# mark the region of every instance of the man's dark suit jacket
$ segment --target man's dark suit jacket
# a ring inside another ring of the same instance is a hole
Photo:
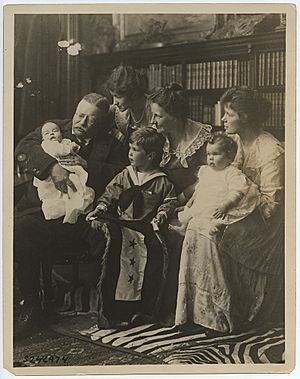
[[[88,163],[88,180],[87,185],[93,188],[96,194],[95,199],[97,199],[103,192],[108,182],[128,164],[127,149],[120,142],[107,133],[99,135],[92,139],[88,145],[80,149],[78,154],[82,156]],[[38,179],[43,180],[49,176],[49,170],[53,164],[57,162],[56,159],[45,153],[41,146],[41,128],[38,128],[22,139],[16,148],[15,154],[25,153],[28,158],[28,168]],[[26,192],[17,205],[17,212],[26,213],[30,213],[40,209],[41,203],[38,197],[36,187],[30,182],[27,186]],[[72,120],[52,120],[61,127],[63,138],[67,138],[78,143],[75,136],[72,133]]]

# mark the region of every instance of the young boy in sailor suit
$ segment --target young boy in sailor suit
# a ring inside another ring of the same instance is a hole
[[[131,165],[126,167],[122,172],[116,175],[112,181],[108,184],[104,193],[97,201],[97,205],[94,211],[90,212],[87,216],[87,221],[91,223],[92,228],[98,229],[98,224],[95,218],[100,214],[116,211],[119,219],[128,220],[135,220],[151,222],[154,228],[159,228],[166,222],[173,212],[177,203],[177,199],[173,185],[159,166],[165,141],[164,137],[151,127],[143,127],[133,133],[130,140],[129,158]]]
[[[102,273],[98,284],[99,302],[98,327],[103,328],[120,327],[130,325],[138,325],[156,320],[159,313],[161,294],[164,283],[167,266],[167,253],[157,231],[165,224],[172,214],[177,204],[177,199],[173,185],[159,167],[165,141],[164,137],[151,127],[142,127],[131,134],[128,154],[131,165],[127,167],[108,184],[104,193],[98,200],[95,210],[88,214],[86,219],[96,231],[104,227],[103,221],[109,221],[105,234],[109,234],[105,251],[102,261]]]

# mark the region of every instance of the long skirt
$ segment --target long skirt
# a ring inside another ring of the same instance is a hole
[[[283,222],[282,217],[275,217],[267,223],[263,220],[258,209],[246,218],[227,227],[219,244],[214,238],[209,238],[199,230],[197,223],[192,220],[189,224],[183,245],[180,265],[178,290],[175,323],[179,325],[190,321],[208,328],[222,332],[229,332],[252,325],[261,325],[272,321],[275,315],[282,319],[283,303],[284,274],[283,265],[284,260],[283,245]],[[282,311],[280,315],[276,312]]]

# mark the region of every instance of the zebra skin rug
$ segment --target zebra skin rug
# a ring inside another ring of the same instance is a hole
[[[241,364],[284,363],[285,341],[285,335],[283,326],[271,326],[264,329],[252,330],[242,333],[212,338],[208,338],[202,329],[197,329],[181,331],[174,327],[161,327],[155,323],[122,330],[111,329],[107,330],[99,330],[96,324],[96,317],[92,315],[68,316],[58,324],[53,329],[62,334],[71,336],[115,349],[141,355],[146,355],[152,358],[155,363],[160,364]]]

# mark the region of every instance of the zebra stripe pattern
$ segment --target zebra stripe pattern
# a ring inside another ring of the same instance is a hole
[[[91,340],[110,345],[116,348],[128,349],[137,353],[154,356],[162,362],[168,364],[242,364],[265,363],[284,363],[285,336],[283,327],[277,327],[261,330],[252,330],[247,332],[212,338],[207,337],[202,329],[196,329],[188,331],[180,331],[174,327],[160,327],[155,324],[149,324],[136,327],[121,331],[116,329],[100,330],[95,325],[88,329],[80,331],[81,335],[86,337]]]

